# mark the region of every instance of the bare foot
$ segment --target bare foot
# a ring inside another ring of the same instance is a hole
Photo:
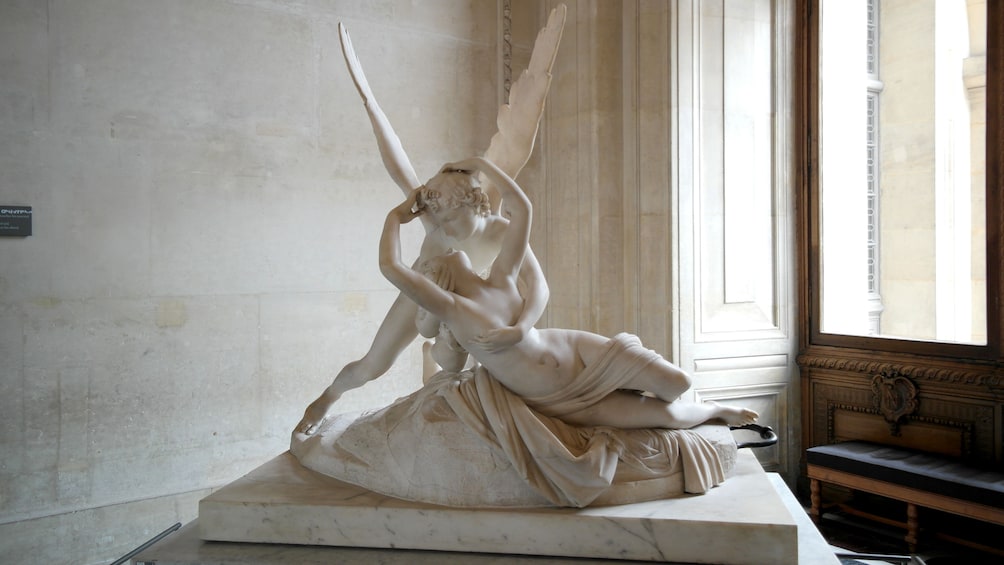
[[[301,434],[310,435],[314,434],[325,420],[328,412],[337,399],[337,397],[331,399],[326,391],[308,406],[302,419],[296,427],[296,431]]]
[[[750,409],[719,404],[713,401],[706,401],[706,403],[715,407],[713,418],[718,418],[724,420],[728,426],[739,426],[754,423],[758,418],[760,414]]]

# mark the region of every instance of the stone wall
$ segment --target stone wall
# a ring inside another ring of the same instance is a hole
[[[396,293],[378,272],[376,254],[380,221],[401,196],[379,160],[366,115],[344,67],[335,25],[345,21],[376,93],[424,180],[443,162],[482,152],[495,128],[497,5],[491,2],[334,2],[263,0],[88,0],[13,0],[0,4],[0,204],[33,207],[33,236],[0,240],[0,555],[15,563],[108,563],[173,523],[194,519],[198,499],[283,451],[303,409],[344,364],[361,356]],[[342,398],[342,409],[357,410],[383,404],[419,386],[420,351],[413,346],[384,378]],[[410,226],[408,256],[416,252],[421,227]]]

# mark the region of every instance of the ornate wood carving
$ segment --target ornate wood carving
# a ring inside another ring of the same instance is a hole
[[[972,368],[972,366],[939,366],[931,364],[916,364],[905,361],[894,361],[822,354],[805,354],[798,357],[798,365],[804,369],[820,369],[867,374],[895,374],[905,376],[917,381],[924,381],[949,384],[982,387],[995,396],[1004,396],[1004,379],[991,368]]]
[[[972,385],[945,385],[942,381],[916,380],[893,370],[869,374],[860,369],[870,367],[865,363],[844,364],[845,358],[830,358],[835,362],[801,366],[811,401],[806,407],[811,407],[810,415],[805,421],[809,427],[806,434],[807,446],[849,439],[862,439],[956,455],[983,461],[1000,461],[1000,452],[995,394],[987,389]],[[902,363],[889,363],[890,366],[903,367]]]
[[[903,418],[914,413],[918,408],[917,389],[911,380],[895,372],[891,374],[883,373],[874,376],[871,382],[873,394],[873,404],[876,411],[881,414],[889,425],[890,433],[894,436],[898,436],[900,423]]]

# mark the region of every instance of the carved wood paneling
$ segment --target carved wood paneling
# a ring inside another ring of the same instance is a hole
[[[861,439],[946,453],[981,461],[1001,461],[1002,454],[999,374],[961,362],[935,360],[925,363],[918,359],[895,359],[887,355],[878,361],[865,355],[855,356],[830,351],[799,356],[799,361],[810,404],[804,406],[806,447],[851,439]]]

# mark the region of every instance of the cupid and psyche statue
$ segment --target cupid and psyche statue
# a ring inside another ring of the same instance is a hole
[[[753,423],[758,414],[745,408],[680,400],[692,383],[692,377],[626,332],[610,337],[578,330],[534,327],[548,302],[548,285],[529,245],[532,205],[515,178],[530,158],[567,12],[563,5],[553,10],[536,39],[529,65],[511,88],[509,103],[500,107],[495,135],[484,155],[447,164],[425,184],[420,183],[399,139],[373,95],[344,26],[338,26],[345,61],[371,121],[383,162],[406,198],[386,216],[379,247],[380,272],[401,291],[363,358],[346,365],[307,410],[292,435],[291,452],[308,468],[383,494],[424,502],[469,507],[614,504],[659,498],[682,493],[703,493],[724,480],[736,448],[728,427]],[[430,375],[421,389],[380,410],[361,414],[332,414],[338,399],[347,391],[381,376],[419,334],[434,340],[427,352],[442,370]],[[417,260],[410,266],[401,260],[400,226],[418,218],[427,232]]]

